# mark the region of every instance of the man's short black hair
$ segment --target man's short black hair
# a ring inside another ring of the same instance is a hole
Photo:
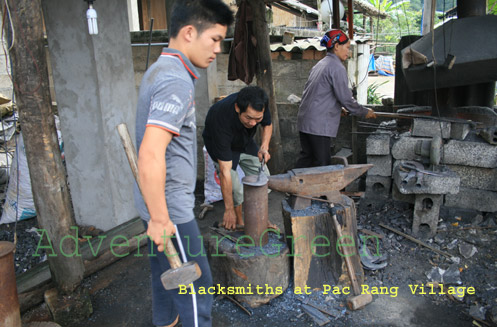
[[[239,91],[236,101],[241,113],[245,112],[249,105],[255,110],[260,112],[267,108],[268,108],[268,102],[269,100],[265,90],[257,86],[247,86]]]
[[[181,28],[188,25],[193,25],[197,30],[199,34],[214,24],[218,24],[228,26],[234,22],[233,13],[227,5],[221,0],[176,0],[172,9],[170,29],[169,34],[170,38],[175,38],[178,34]]]

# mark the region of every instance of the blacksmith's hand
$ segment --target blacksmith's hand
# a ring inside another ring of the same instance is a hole
[[[371,109],[368,108],[368,112],[365,117],[367,119],[373,119],[377,118],[377,116],[375,112]]]
[[[222,222],[221,226],[228,230],[234,230],[236,227],[236,214],[234,208],[230,209],[225,210],[223,218],[223,222]]]
[[[258,157],[260,162],[262,162],[263,158],[266,163],[270,160],[271,156],[267,150],[261,147],[258,152]]]
[[[148,224],[147,234],[157,246],[159,252],[163,252],[165,248],[166,242],[169,242],[171,237],[175,234],[176,230],[174,225],[171,220],[169,218],[162,220],[157,220],[151,219]]]

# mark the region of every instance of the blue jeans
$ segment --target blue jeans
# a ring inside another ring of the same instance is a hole
[[[163,252],[159,252],[156,245],[151,242],[148,237],[148,247],[153,246],[153,252],[149,256],[152,279],[152,291],[153,325],[160,326],[171,324],[176,318],[178,313],[183,326],[188,327],[205,326],[209,327],[212,325],[211,314],[213,295],[191,294],[191,291],[198,292],[200,286],[206,290],[212,285],[212,277],[208,261],[206,252],[203,245],[203,238],[200,233],[198,226],[195,219],[187,223],[175,225],[177,230],[176,237],[171,238],[183,262],[192,261],[197,261],[203,275],[193,283],[193,288],[187,290],[186,294],[180,294],[180,289],[165,290],[160,279],[161,274],[170,268],[169,261]],[[146,229],[148,224],[144,222]],[[180,241],[178,244],[178,236]]]

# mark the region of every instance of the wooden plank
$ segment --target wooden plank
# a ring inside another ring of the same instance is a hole
[[[150,30],[150,18],[154,18],[153,30],[163,30],[167,29],[167,24],[166,5],[163,0],[142,0],[141,3],[142,13],[142,17],[141,17],[143,25],[143,30]]]
[[[98,256],[94,256],[91,251],[88,243],[81,245],[81,252],[84,263],[85,270],[84,275],[86,277],[120,259],[117,255],[121,255],[127,251],[131,252],[135,251],[138,247],[144,248],[147,239],[144,235],[144,225],[140,218],[135,218],[110,230],[100,237],[105,237],[102,241],[97,237],[93,237],[90,241],[95,252],[100,242],[102,243],[98,252]],[[23,312],[35,305],[43,302],[43,297],[44,291],[55,286],[52,281],[52,278],[49,267],[48,262],[44,262],[22,274],[17,277],[17,286],[21,311]],[[111,251],[110,245],[112,241],[116,236],[120,237],[115,239],[114,244],[119,244],[118,240],[122,242],[125,238],[129,240],[129,247],[115,247],[114,252]],[[146,254],[141,251],[145,256]]]

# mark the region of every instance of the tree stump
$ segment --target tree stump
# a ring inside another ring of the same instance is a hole
[[[341,274],[347,274],[346,280],[350,283],[346,270],[344,256],[349,256],[352,262],[353,270],[361,284],[364,280],[364,273],[360,259],[358,247],[356,212],[355,203],[349,198],[342,195],[343,201],[334,205],[337,209],[337,218],[342,228],[343,239],[337,240],[337,234],[334,227],[328,203],[313,201],[311,206],[302,210],[294,210],[290,207],[288,199],[282,200],[282,207],[287,244],[290,252],[289,256],[293,259],[294,283],[295,287],[315,289],[323,289],[323,285],[334,285],[338,284]],[[338,241],[340,246],[336,246]]]
[[[217,295],[229,295],[253,308],[257,307],[280,295],[289,287],[289,265],[288,248],[285,242],[280,240],[277,234],[269,233],[268,242],[265,246],[256,246],[250,237],[239,232],[228,232],[228,234],[236,238],[236,242],[223,237],[214,234],[210,236],[208,248],[211,268]],[[248,243],[250,246],[241,246]]]

